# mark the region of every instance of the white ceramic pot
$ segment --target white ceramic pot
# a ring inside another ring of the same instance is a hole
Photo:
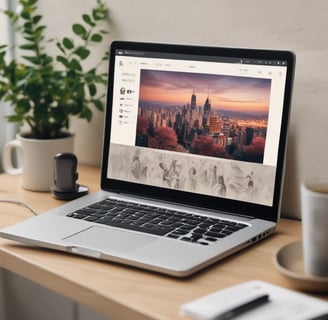
[[[33,191],[50,191],[50,188],[53,183],[53,174],[54,158],[56,154],[64,152],[73,152],[74,144],[74,134],[67,134],[61,138],[55,139],[34,139],[28,138],[23,135],[17,134],[16,139],[7,143],[4,148],[3,157],[3,165],[5,172],[15,175],[22,174],[22,185],[25,189]],[[15,167],[13,159],[14,149],[18,157],[18,167]]]

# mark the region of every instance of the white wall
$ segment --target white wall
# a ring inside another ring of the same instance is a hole
[[[325,144],[326,128],[328,117],[328,109],[326,105],[328,98],[327,84],[328,80],[325,64],[328,54],[328,22],[327,18],[328,4],[327,0],[275,0],[164,0],[108,0],[111,20],[109,41],[114,39],[204,44],[219,46],[256,47],[293,50],[297,57],[294,92],[291,116],[285,186],[283,201],[283,210],[285,214],[299,216],[299,184],[302,179],[313,176],[328,176],[328,170],[322,169],[328,159],[328,151]],[[91,0],[71,0],[56,2],[48,0],[41,0],[42,8],[51,25],[50,30],[53,34],[63,33],[65,28],[69,26],[74,17],[78,17],[84,9],[93,5]],[[81,155],[81,162],[99,163],[103,115],[95,112],[94,122],[91,127],[84,123],[74,124],[74,128],[78,133],[78,151]]]

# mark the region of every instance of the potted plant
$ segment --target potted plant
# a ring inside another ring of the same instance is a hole
[[[37,11],[38,0],[19,0],[18,11],[8,10],[4,12],[10,19],[15,26],[20,42],[19,49],[22,54],[9,62],[6,56],[7,45],[0,46],[0,100],[8,102],[13,106],[13,113],[6,118],[10,122],[16,122],[20,124],[27,124],[29,131],[21,135],[20,138],[46,142],[42,145],[48,145],[52,140],[65,138],[68,134],[70,119],[73,116],[91,121],[92,117],[92,106],[103,112],[103,102],[106,91],[104,86],[107,82],[107,73],[99,71],[101,62],[107,58],[107,54],[101,57],[96,65],[90,68],[85,66],[93,47],[101,42],[107,31],[102,28],[102,23],[108,18],[108,10],[103,1],[98,0],[95,6],[89,14],[83,14],[81,23],[72,23],[72,34],[61,39],[47,39],[45,34],[46,26],[42,23],[43,17]],[[53,55],[46,52],[46,45],[50,42],[55,43],[57,52]],[[23,146],[23,154],[27,153]]]

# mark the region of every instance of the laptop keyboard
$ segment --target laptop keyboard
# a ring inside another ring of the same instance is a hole
[[[167,237],[174,239],[206,245],[213,243],[235,232],[248,226],[247,224],[224,220],[225,219],[213,218],[157,207],[111,199],[107,199],[78,210],[67,215],[69,217],[106,225],[116,227]]]

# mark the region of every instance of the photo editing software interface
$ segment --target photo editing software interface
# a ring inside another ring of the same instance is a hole
[[[287,67],[287,62],[281,61],[203,56],[121,50],[116,50],[109,157],[108,178],[214,196],[271,206],[273,202],[274,189]]]

